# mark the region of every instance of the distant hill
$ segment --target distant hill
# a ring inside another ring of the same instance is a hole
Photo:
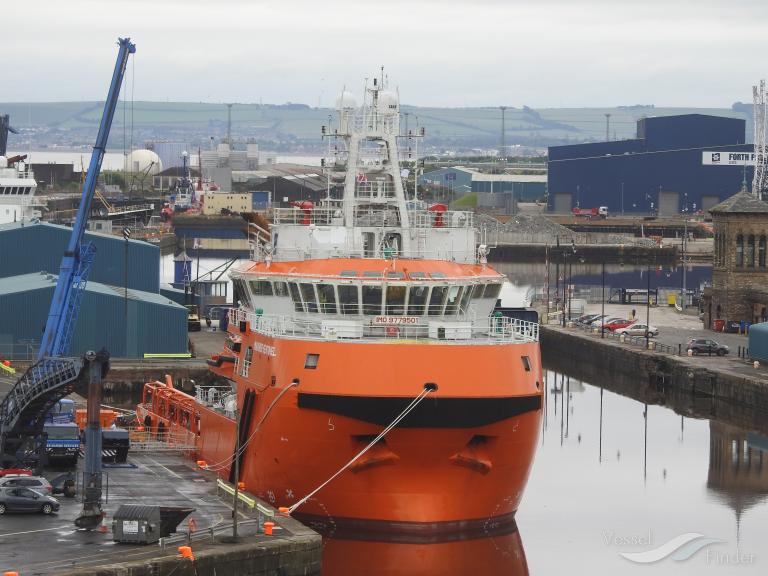
[[[670,108],[639,105],[613,108],[508,108],[506,112],[506,143],[543,147],[555,144],[605,140],[605,114],[610,113],[610,139],[624,139],[635,137],[636,122],[640,117],[696,113],[741,118],[747,120],[747,140],[751,141],[752,128],[751,105],[737,103],[731,108]],[[226,134],[227,108],[222,104],[178,102],[137,102],[133,104],[121,102],[115,116],[110,145],[119,148],[125,135],[132,127],[135,143],[148,139],[178,139],[205,141],[211,136],[218,138]],[[251,138],[268,143],[296,144],[300,142],[312,144],[319,143],[320,126],[328,123],[328,114],[335,115],[335,110],[290,103],[282,105],[238,104],[232,109],[233,138]],[[39,144],[66,144],[68,137],[72,144],[91,142],[100,121],[102,104],[98,102],[67,102],[63,103],[0,103],[0,113],[10,113],[12,125],[23,130]],[[501,121],[499,108],[432,108],[403,106],[402,111],[408,113],[409,129],[414,130],[417,125],[426,129],[428,145],[440,147],[462,146],[493,147],[499,145]]]

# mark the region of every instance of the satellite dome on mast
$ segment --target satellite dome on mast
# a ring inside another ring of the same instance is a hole
[[[385,90],[379,91],[377,105],[379,114],[388,114],[393,115],[399,113],[399,100],[398,95],[394,92]]]
[[[336,102],[336,106],[338,109],[347,110],[354,109],[358,107],[358,101],[357,97],[350,92],[344,90],[340,95]]]
[[[158,155],[154,151],[142,149],[143,150],[135,150],[126,157],[124,168],[125,172],[142,173],[146,172],[149,175],[154,176],[163,171],[162,163]]]

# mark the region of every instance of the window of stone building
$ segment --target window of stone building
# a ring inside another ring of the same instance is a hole
[[[765,269],[766,263],[766,235],[761,235],[759,239],[758,250],[758,266]]]
[[[748,267],[754,267],[755,263],[755,236],[749,234],[746,248],[745,259],[746,260],[745,265]]]
[[[743,235],[739,234],[736,238],[736,260],[735,267],[743,267],[744,263],[744,239]]]

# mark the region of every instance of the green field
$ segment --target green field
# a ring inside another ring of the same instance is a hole
[[[623,139],[635,137],[635,121],[644,116],[660,116],[690,113],[710,114],[747,119],[747,137],[750,142],[752,129],[751,120],[745,113],[728,108],[706,109],[635,106],[615,108],[509,108],[506,112],[506,140],[508,144],[520,143],[541,146],[558,143],[605,140],[605,113],[610,113],[610,138]],[[120,104],[115,116],[113,132],[123,131],[123,122],[137,130],[156,130],[160,138],[164,132],[188,131],[199,134],[221,134],[227,123],[227,107],[222,104],[175,102],[138,102]],[[233,136],[309,139],[319,138],[321,125],[328,123],[328,114],[334,114],[335,110],[294,105],[237,104],[232,108]],[[477,142],[478,146],[495,145],[500,139],[500,111],[496,108],[431,108],[403,106],[402,112],[409,112],[409,128],[424,127],[430,142],[444,144]],[[22,129],[30,125],[65,131],[98,127],[103,105],[97,102],[66,102],[62,103],[0,103],[0,114],[11,114],[12,125]]]

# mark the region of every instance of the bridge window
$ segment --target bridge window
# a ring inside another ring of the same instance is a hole
[[[482,298],[485,287],[485,285],[483,284],[476,284],[473,288],[472,292],[472,296],[471,296],[473,300]]]
[[[460,309],[458,310],[462,313],[466,313],[469,306],[469,302],[473,292],[473,286],[465,286],[463,295],[461,298]]]
[[[450,315],[456,314],[459,305],[463,290],[463,286],[451,286],[449,289],[447,298],[445,314]]]
[[[29,195],[32,189],[31,187],[26,187],[24,190],[24,194],[27,195]]]
[[[745,258],[747,267],[754,267],[755,263],[754,261],[755,251],[755,235],[749,235],[746,248]]]
[[[245,304],[249,302],[248,290],[245,283],[246,282],[239,278],[233,278],[233,293],[234,303],[237,305],[238,302]]]
[[[317,301],[315,295],[314,286],[309,283],[300,283],[301,293],[307,312],[313,313],[317,313],[318,311]]]
[[[381,285],[363,285],[362,292],[363,314],[368,315],[380,315],[382,308],[382,293],[383,293]]]
[[[423,315],[424,313],[429,293],[429,286],[411,286],[409,290],[407,315]]]
[[[273,284],[274,295],[276,296],[283,297],[288,296],[288,287],[286,282],[278,281]]]
[[[295,311],[298,312],[304,312],[304,306],[302,302],[301,295],[299,288],[297,283],[291,282],[289,286],[291,296],[294,303]]]
[[[501,283],[491,283],[486,285],[483,297],[489,299],[497,300],[501,290]]]
[[[403,315],[405,311],[406,285],[390,285],[387,287],[386,298],[386,315]]]
[[[337,314],[336,298],[335,296],[334,285],[330,284],[318,284],[317,289],[318,299],[321,313],[333,314]]]
[[[766,235],[761,235],[759,239],[758,250],[758,264],[760,268],[765,268],[766,264]]]
[[[358,285],[339,285],[338,290],[340,310],[342,314],[349,315],[355,315],[359,314],[359,300]]]
[[[448,291],[448,286],[434,286],[432,289],[429,304],[428,315],[440,315],[442,312],[444,300]]]
[[[736,239],[736,260],[735,267],[744,267],[744,239],[743,235],[739,234]]]
[[[272,296],[273,294],[272,286],[271,282],[262,280],[252,281],[249,282],[252,292],[254,296]]]

